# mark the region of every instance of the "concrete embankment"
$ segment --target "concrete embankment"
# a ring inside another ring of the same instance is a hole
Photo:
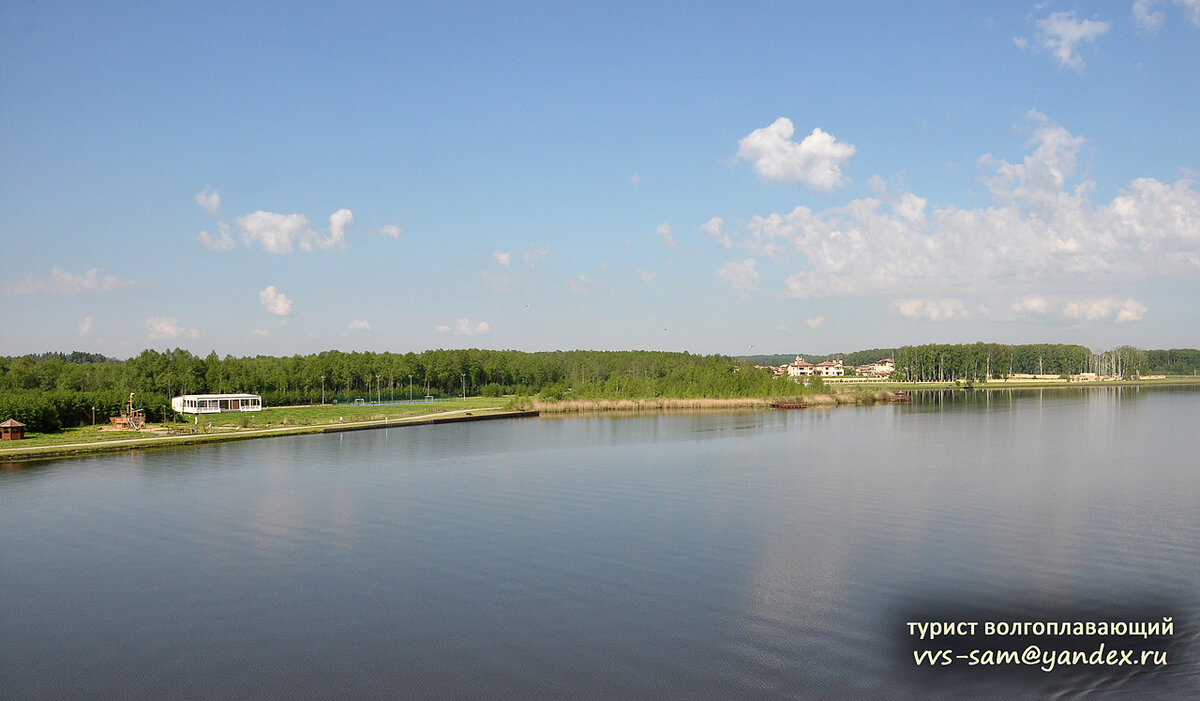
[[[341,424],[322,428],[321,433],[333,433],[379,429],[454,423],[534,417],[538,416],[540,412],[535,410],[526,410],[492,414],[451,416],[406,420],[394,420],[378,422],[367,422],[355,424]]]
[[[99,453],[204,444],[249,439],[388,428],[513,418],[536,417],[539,411],[505,411],[494,413],[478,414],[455,411],[439,415],[377,421],[369,421],[327,426],[295,426],[233,431],[220,433],[161,436],[28,447],[0,448],[0,464],[38,460],[85,456]]]

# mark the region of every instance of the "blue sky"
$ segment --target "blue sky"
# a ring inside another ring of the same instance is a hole
[[[0,283],[5,313],[0,354],[80,349],[126,358],[148,347],[239,355],[309,353],[329,349],[408,352],[434,348],[657,349],[726,354],[847,351],[928,342],[1069,342],[1092,347],[1200,347],[1200,0],[1075,3],[596,3],[316,4],[7,2],[0,9]]]

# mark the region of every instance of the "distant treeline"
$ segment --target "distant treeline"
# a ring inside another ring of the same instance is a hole
[[[29,425],[31,431],[49,431],[93,421],[101,422],[121,411],[131,392],[151,421],[161,420],[169,407],[169,397],[181,394],[247,392],[262,395],[266,406],[377,399],[391,401],[460,394],[495,396],[512,395],[586,399],[782,397],[820,390],[820,383],[806,388],[752,367],[756,364],[779,365],[795,356],[755,356],[751,358],[644,351],[553,351],[433,350],[420,353],[326,352],[306,356],[200,357],[180,348],[163,352],[147,350],[125,362],[90,353],[54,353],[0,358],[0,420],[11,417]],[[853,366],[893,356],[896,364],[895,379],[914,381],[978,381],[1020,373],[1064,375],[1087,372],[1128,377],[1149,374],[1193,374],[1200,370],[1200,351],[1193,349],[1141,350],[1127,346],[1096,355],[1083,346],[1054,344],[1016,345],[978,343],[949,345],[930,344],[805,358],[813,362],[836,357]]]
[[[14,417],[30,426],[30,431],[51,431],[92,422],[93,406],[98,423],[120,412],[131,391],[151,422],[161,420],[169,407],[169,397],[181,394],[244,392],[261,394],[266,406],[377,399],[390,401],[463,393],[498,397],[509,394],[541,397],[545,399],[763,397],[796,395],[806,388],[755,369],[751,364],[725,356],[643,351],[560,351],[536,353],[482,350],[436,350],[408,354],[329,351],[307,356],[220,358],[214,352],[203,358],[178,348],[164,352],[149,350],[123,362],[105,358],[92,362],[75,360],[87,354],[54,354],[0,359],[0,418]]]
[[[1101,354],[1079,345],[1047,344],[1011,345],[979,342],[974,344],[931,344],[826,355],[799,355],[813,364],[838,358],[847,366],[862,365],[892,357],[896,368],[893,378],[905,381],[983,381],[987,378],[1000,379],[1013,374],[1064,375],[1094,372],[1100,375],[1129,378],[1145,375],[1191,375],[1200,373],[1200,349],[1141,350],[1127,345]],[[759,365],[776,366],[792,361],[795,355],[759,355],[744,357],[747,361]]]
[[[1178,349],[1145,351],[1131,346],[1123,346],[1101,353],[1095,353],[1083,346],[1059,344],[1036,344],[1016,345],[976,343],[972,344],[930,344],[897,348],[894,357],[896,368],[892,378],[908,381],[983,381],[1002,378],[1017,374],[1028,374],[1066,376],[1087,373],[1130,379],[1146,375],[1192,375],[1200,371],[1200,349]]]

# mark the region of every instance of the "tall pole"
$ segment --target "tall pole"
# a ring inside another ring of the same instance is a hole
[[[466,397],[465,388],[465,373],[462,373],[462,381],[463,395],[464,401]]]
[[[322,388],[322,398],[321,402],[322,406],[325,404],[325,376],[323,375],[321,376]]]
[[[380,382],[381,376],[377,374],[376,376],[377,384],[377,404],[381,404],[380,389]]]
[[[412,380],[412,374],[409,374],[409,387],[410,401],[411,403],[413,399]]]

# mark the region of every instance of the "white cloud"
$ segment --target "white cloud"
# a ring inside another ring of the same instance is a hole
[[[856,151],[853,145],[838,142],[834,136],[816,128],[799,143],[793,141],[794,127],[790,119],[781,117],[768,127],[757,129],[739,141],[737,157],[752,162],[757,173],[768,180],[787,181],[804,185],[812,189],[829,192],[845,184],[842,170]]]
[[[635,186],[639,185],[642,179],[639,174],[635,173],[630,177],[630,183]]]
[[[452,332],[456,335],[484,335],[490,333],[490,325],[486,322],[480,322],[472,326],[468,318],[458,318],[453,325],[440,324],[434,327],[437,332]]]
[[[1013,41],[1016,46],[1020,49],[1025,49],[1028,44],[1028,40],[1023,37],[1013,37]]]
[[[497,251],[493,251],[493,256],[499,265],[505,268],[509,268],[511,264],[511,253]]]
[[[546,247],[531,246],[530,249],[523,254],[522,258],[525,264],[529,265],[533,265],[545,259],[550,254],[550,249]]]
[[[151,317],[145,322],[150,339],[198,338],[200,334],[197,328],[185,328],[180,325],[178,319],[166,317]]]
[[[215,216],[219,215],[220,209],[220,196],[216,191],[212,191],[210,187],[206,186],[203,191],[197,193],[194,197],[197,204],[205,211],[211,215]]]
[[[1014,315],[1023,316],[1030,314],[1043,315],[1047,313],[1049,308],[1048,302],[1044,297],[1036,296],[1030,296],[1013,303],[1010,309]]]
[[[1137,23],[1147,31],[1154,32],[1161,28],[1165,21],[1166,17],[1165,13],[1156,9],[1157,5],[1161,4],[1161,0],[1136,0],[1133,5],[1132,12]],[[1174,0],[1174,4],[1183,8],[1192,24],[1200,28],[1200,0]]]
[[[213,237],[206,231],[202,231],[197,238],[200,243],[211,250],[222,251],[222,252],[231,250],[235,247],[235,243],[229,231],[228,225],[224,222],[218,223],[220,233],[218,237]]]
[[[656,227],[655,235],[659,242],[668,249],[677,251],[680,248],[674,238],[670,225],[666,223],[662,223]]]
[[[727,249],[732,248],[732,241],[729,235],[723,229],[724,220],[720,217],[714,217],[700,227],[700,231],[706,235],[720,246]]]
[[[1200,28],[1200,0],[1174,0],[1175,4],[1181,6],[1185,9],[1192,24]]]
[[[1116,323],[1123,323],[1135,321],[1140,321],[1145,315],[1148,309],[1145,305],[1135,300],[1130,299],[1125,301],[1115,320]]]
[[[819,316],[810,318],[805,321],[806,326],[811,329],[816,329],[821,328],[825,325],[826,321],[824,316]]]
[[[81,336],[85,336],[89,334],[93,324],[93,317],[89,315],[82,320],[78,326],[78,334]]]
[[[969,316],[962,300],[951,298],[934,300],[924,299],[911,299],[897,300],[892,303],[892,308],[903,316],[934,321],[946,321],[958,319]]]
[[[1077,51],[1078,45],[1095,40],[1109,31],[1111,25],[1107,22],[1092,20],[1080,20],[1075,17],[1075,11],[1054,13],[1036,22],[1039,33],[1038,39],[1041,47],[1053,53],[1060,65],[1080,70],[1085,67],[1085,63]]]
[[[349,209],[340,209],[330,215],[329,237],[324,237],[309,228],[307,218],[299,214],[284,215],[260,210],[238,218],[237,223],[247,244],[258,241],[266,251],[276,254],[290,254],[297,248],[302,251],[331,250],[345,247],[345,229],[353,223],[353,215]]]
[[[1153,9],[1155,5],[1159,4],[1159,0],[1135,0],[1132,7],[1132,13],[1138,24],[1148,31],[1156,31],[1161,27],[1165,19],[1165,13]]]
[[[730,261],[724,264],[717,270],[717,274],[729,284],[739,296],[746,297],[749,293],[758,289],[760,277],[756,269],[756,261],[751,257],[740,263]]]
[[[251,332],[254,337],[271,337],[271,332],[266,329],[255,329]]]
[[[386,236],[398,241],[401,239],[403,231],[401,227],[394,225],[384,225],[378,230],[381,235]]]
[[[1141,320],[1148,310],[1146,306],[1134,299],[1127,299],[1123,301],[1117,298],[1109,297],[1067,304],[1063,310],[1063,315],[1072,319],[1091,321],[1112,321],[1116,323],[1123,323]]]
[[[881,294],[902,298],[986,294],[1031,297],[1088,284],[1110,289],[1113,283],[1168,277],[1200,277],[1200,193],[1190,179],[1167,184],[1151,178],[1136,179],[1109,202],[1094,202],[1095,184],[1075,175],[1077,156],[1085,141],[1033,110],[1027,116],[1033,124],[1030,155],[1015,163],[984,156],[979,163],[994,205],[969,209],[950,206],[930,210],[926,200],[908,191],[864,198],[819,213],[801,206],[788,213],[751,217],[738,244],[757,256],[765,255],[784,265],[797,261],[784,284],[786,295],[793,298],[850,297]]]
[[[270,285],[259,292],[259,298],[260,302],[270,313],[281,316],[285,316],[289,315],[292,307],[293,301],[281,292],[276,289],[274,285]]]
[[[369,322],[366,320],[352,320],[347,325],[347,329],[369,331],[371,328]]]
[[[638,269],[636,273],[641,282],[645,284],[649,284],[651,282],[656,278],[658,274],[656,273]]]
[[[14,294],[31,294],[44,291],[60,293],[91,293],[112,291],[133,286],[134,282],[111,275],[100,275],[97,268],[92,268],[82,275],[77,275],[56,267],[51,270],[49,280],[30,275],[18,282],[8,286],[7,291]]]

